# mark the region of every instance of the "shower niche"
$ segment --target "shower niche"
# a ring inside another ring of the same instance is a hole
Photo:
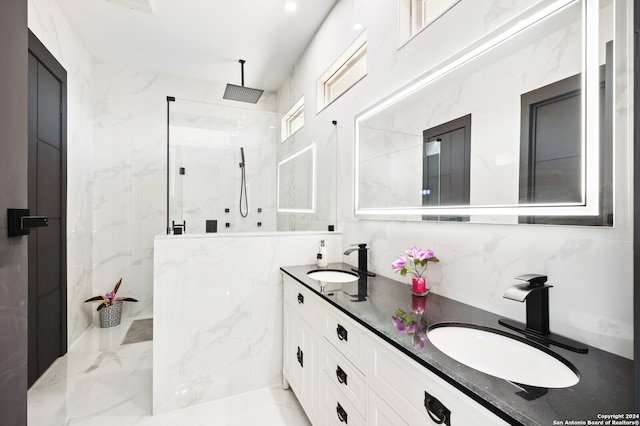
[[[325,231],[336,222],[336,125],[329,120],[307,119],[303,127],[285,140],[281,140],[281,124],[285,115],[274,112],[167,97],[167,234],[193,234],[247,232],[304,231]]]

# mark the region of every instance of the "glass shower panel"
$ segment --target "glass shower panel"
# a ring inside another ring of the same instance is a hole
[[[336,222],[335,167],[335,126],[330,122],[319,125],[319,120],[305,120],[304,126],[281,144],[280,125],[284,116],[273,112],[226,106],[190,100],[177,99],[169,103],[168,172],[167,176],[168,194],[168,231],[173,234],[174,225],[184,225],[187,234],[292,230],[325,230]],[[313,195],[316,207],[310,211],[279,214],[277,206],[278,186],[278,164],[296,150],[313,145],[317,147],[317,170],[304,170],[305,176],[289,176],[292,182],[319,181]],[[311,179],[309,173],[315,174]]]
[[[304,126],[281,143],[278,148],[278,194],[277,231],[325,231],[336,224],[337,214],[336,152],[337,130],[336,122],[317,118],[313,119],[306,117]]]
[[[170,224],[186,222],[187,233],[226,232],[237,232],[261,230],[275,230],[275,157],[274,144],[278,141],[280,116],[276,113],[224,106],[194,101],[177,99],[170,107],[169,132],[169,210]],[[246,191],[248,214],[244,218],[240,213],[240,203],[241,191]],[[243,166],[247,180],[242,181]],[[243,163],[242,150],[245,158]]]

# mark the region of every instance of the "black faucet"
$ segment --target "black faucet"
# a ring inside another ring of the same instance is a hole
[[[549,321],[549,288],[554,286],[546,284],[547,276],[536,274],[525,274],[515,278],[527,282],[523,284],[518,284],[508,288],[503,297],[512,300],[520,302],[526,302],[526,324],[521,323],[507,319],[500,319],[499,323],[504,326],[513,330],[520,332],[541,342],[553,344],[580,353],[587,353],[588,349],[580,344],[564,337],[555,335],[550,332]]]
[[[362,277],[374,277],[375,274],[368,272],[367,247],[365,242],[360,244],[352,244],[352,246],[356,248],[347,249],[344,253],[344,255],[348,255],[355,251],[358,251],[358,265],[357,269],[352,268],[352,270],[358,273]]]

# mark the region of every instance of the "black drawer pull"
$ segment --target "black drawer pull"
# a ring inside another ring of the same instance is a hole
[[[342,325],[338,324],[336,330],[339,340],[342,340],[347,341],[348,339],[348,335],[347,331]]]
[[[304,302],[304,296],[300,293],[298,293],[297,299],[299,304],[303,304]]]
[[[339,382],[344,384],[347,385],[347,374],[343,371],[339,365],[337,365],[336,373],[337,379]]]
[[[348,423],[347,420],[347,413],[339,403],[337,403],[337,407],[336,408],[338,419],[346,424]]]
[[[301,367],[303,368],[303,352],[298,345],[297,350],[297,359]]]
[[[424,405],[427,412],[432,420],[437,424],[443,424],[450,426],[451,411],[444,406],[440,401],[425,391],[424,394]]]

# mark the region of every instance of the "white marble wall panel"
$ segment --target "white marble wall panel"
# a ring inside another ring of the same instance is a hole
[[[163,236],[156,237],[154,247],[154,280],[153,409],[154,414],[182,408],[281,383],[282,357],[282,290],[280,265],[314,264],[320,240],[324,239],[327,245],[329,262],[339,262],[342,251],[342,236],[337,233],[248,233],[238,234]]]
[[[633,358],[632,197],[630,189],[632,162],[629,121],[624,118],[629,109],[624,102],[630,95],[627,81],[629,66],[617,68],[616,98],[620,105],[616,111],[615,170],[615,228],[597,229],[582,227],[505,224],[433,223],[367,220],[353,217],[354,119],[357,114],[431,68],[473,40],[494,29],[526,8],[542,6],[551,2],[501,1],[486,0],[459,3],[447,14],[402,47],[398,43],[396,22],[388,16],[396,16],[395,2],[373,4],[357,0],[339,1],[278,93],[281,101],[314,97],[317,78],[353,39],[353,23],[358,22],[368,28],[368,75],[318,116],[330,114],[338,121],[337,144],[339,229],[343,232],[343,244],[366,241],[370,244],[370,269],[385,276],[399,278],[389,267],[395,258],[411,245],[433,249],[442,262],[429,266],[428,275],[434,292],[521,321],[525,318],[525,306],[502,297],[517,275],[530,272],[546,273],[554,287],[550,292],[552,331],[629,358]],[[633,57],[629,45],[622,40],[616,46],[618,57]],[[630,25],[622,7],[618,8],[619,25]],[[355,259],[344,257],[343,261],[355,264]],[[280,104],[283,111],[290,105]]]
[[[67,71],[67,297],[68,345],[72,345],[86,329],[92,320],[91,310],[81,302],[93,295],[92,235],[93,213],[92,203],[93,189],[93,107],[91,93],[92,69],[92,58],[75,32],[71,27],[54,0],[28,0],[28,27]]]

